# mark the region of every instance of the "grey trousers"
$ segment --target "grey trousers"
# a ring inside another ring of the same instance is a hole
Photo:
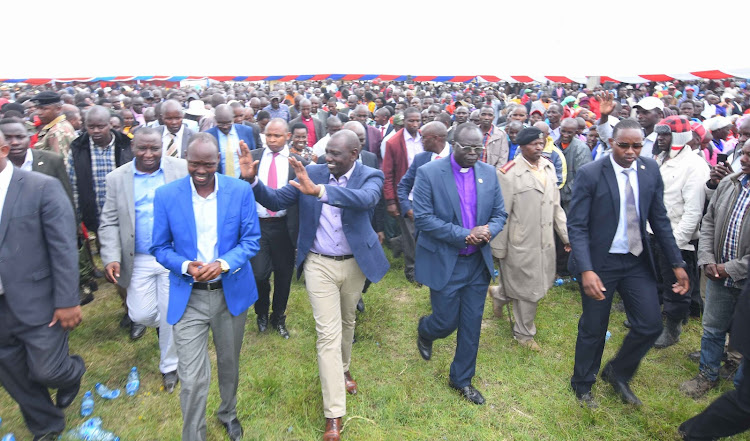
[[[415,266],[415,228],[414,221],[411,219],[401,215],[397,217],[402,234],[401,235],[402,248],[405,266],[404,271],[406,275],[414,276]]]
[[[178,376],[182,384],[180,397],[183,420],[182,441],[206,441],[206,407],[211,371],[208,349],[208,334],[211,329],[216,350],[219,389],[221,401],[217,414],[219,421],[227,423],[236,417],[239,358],[247,314],[243,313],[236,317],[231,315],[226,306],[223,290],[206,291],[193,289],[185,313],[172,329],[178,357]]]

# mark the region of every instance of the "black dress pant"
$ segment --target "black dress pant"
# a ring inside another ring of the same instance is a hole
[[[606,289],[604,300],[593,300],[583,292],[581,276],[577,274],[582,298],[582,314],[579,321],[575,355],[574,373],[571,379],[571,385],[576,394],[581,395],[590,391],[600,367],[613,296],[616,290],[622,298],[631,327],[615,357],[609,363],[617,380],[629,382],[639,366],[641,360],[659,337],[663,329],[656,288],[656,281],[644,252],[638,257],[631,254],[608,254],[596,272]]]
[[[83,360],[77,356],[70,356],[68,346],[68,332],[62,329],[59,323],[49,328],[47,323],[35,326],[30,326],[22,323],[9,311],[6,296],[0,295],[0,383],[19,406],[29,431],[35,435],[41,435],[52,432],[62,432],[65,427],[65,417],[62,410],[56,407],[51,399],[48,388],[57,389],[71,386],[79,381],[85,372]]]
[[[254,306],[257,315],[265,315],[269,314],[271,288],[270,279],[272,272],[274,276],[274,283],[272,311],[272,318],[277,319],[285,315],[294,268],[295,247],[290,238],[285,216],[275,218],[260,218],[260,224],[261,234],[260,249],[256,255],[251,259],[251,263],[258,291],[258,299]]]
[[[689,277],[690,281],[690,290],[684,295],[677,294],[672,291],[672,285],[677,281],[671,264],[665,257],[661,249],[653,235],[651,235],[651,244],[659,274],[658,287],[659,299],[663,306],[664,314],[669,318],[676,321],[681,321],[689,316],[692,297],[692,293],[696,288],[696,283],[700,283],[697,274],[697,256],[695,251],[681,250],[681,255],[686,264],[685,270]],[[700,290],[699,285],[696,289]]]
[[[713,402],[701,413],[683,423],[679,429],[685,440],[692,441],[707,441],[740,433],[750,428],[750,378],[745,374],[736,389],[727,392]]]

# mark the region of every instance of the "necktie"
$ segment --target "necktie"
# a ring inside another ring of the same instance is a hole
[[[232,138],[228,135],[226,136],[225,153],[225,172],[224,174],[228,176],[235,177],[234,156],[234,151],[232,147]]]
[[[167,156],[174,157],[178,157],[177,145],[175,145],[175,141],[176,135],[171,133],[170,134],[170,141],[167,147]]]
[[[268,174],[268,179],[267,185],[273,189],[277,189],[277,177],[276,158],[280,153],[276,152],[272,154],[272,158]],[[276,212],[267,209],[269,216],[275,216]]]
[[[384,136],[385,128],[386,127],[382,126],[380,127],[381,135],[382,136]]]
[[[628,240],[628,246],[630,253],[636,256],[639,256],[643,250],[638,212],[637,212],[636,208],[634,192],[630,182],[630,173],[631,169],[622,170],[626,177],[625,187],[626,209],[627,232]]]

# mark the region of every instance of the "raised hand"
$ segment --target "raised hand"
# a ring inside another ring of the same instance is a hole
[[[601,104],[599,109],[602,117],[607,116],[614,110],[615,106],[614,98],[613,94],[609,92],[606,92],[602,95],[598,95],[594,98]]]
[[[245,142],[241,140],[240,143],[239,161],[241,174],[241,178],[248,181],[253,182],[257,174],[259,161],[253,161],[252,156],[250,150]]]
[[[308,195],[317,196],[320,192],[320,186],[312,182],[308,175],[304,166],[302,163],[293,157],[289,157],[289,161],[293,168],[297,177],[297,181],[290,181],[290,184],[299,190],[304,194]]]

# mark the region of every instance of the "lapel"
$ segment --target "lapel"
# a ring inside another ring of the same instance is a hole
[[[232,195],[231,189],[229,188],[228,183],[229,179],[222,175],[217,173],[215,175],[218,180],[217,207],[217,245],[220,245],[221,241],[221,233],[227,214]]]
[[[447,159],[441,162],[440,169],[442,173],[442,181],[449,198],[449,201],[454,210],[455,215],[458,220],[459,225],[463,225],[459,195],[458,196],[457,188],[451,167],[451,159]],[[477,194],[479,200],[479,193],[478,195]]]
[[[609,188],[614,211],[616,220],[620,218],[620,199],[619,188],[613,167],[610,159],[607,158],[604,160],[602,173]]]
[[[489,177],[485,172],[486,167],[481,167],[478,162],[474,167],[475,181],[477,196],[477,212],[476,221],[478,225],[487,223],[483,220],[490,218],[489,213],[494,200],[492,194],[490,194]]]
[[[134,163],[130,162],[127,166],[125,172],[121,174],[120,178],[121,180],[121,187],[124,193],[126,206],[128,207],[128,212],[132,229],[135,231],[135,214],[134,191]]]
[[[314,165],[307,169],[308,175],[315,184],[321,184],[326,185],[328,182],[330,174],[326,166],[320,167]],[[319,201],[317,197],[312,196],[310,197],[313,201],[313,214],[312,219],[314,222],[314,227],[313,232],[317,231],[318,225],[323,203]]]
[[[14,170],[12,175],[4,204],[0,221],[0,246],[2,246],[11,220],[13,209],[20,193],[21,188],[23,184],[23,174],[18,172],[20,170]],[[6,161],[6,167],[14,167],[10,161]]]
[[[191,241],[194,250],[197,250],[197,236],[195,218],[192,201],[192,187],[190,181],[192,179],[189,175],[184,178],[182,183],[180,184],[183,188],[183,190],[177,193],[179,196],[179,203],[181,206],[187,229],[190,233]]]
[[[639,157],[637,160],[637,172],[639,188],[639,212],[640,216],[641,224],[644,224],[647,218],[646,204],[647,190],[651,188],[650,183],[643,182],[648,178],[646,175],[646,171],[644,162]]]
[[[539,191],[541,193],[545,193],[545,188],[539,180],[533,173],[530,167],[523,158],[520,158],[514,162],[520,167],[515,171],[515,175],[519,180],[523,178],[525,174],[528,175],[528,179],[532,184],[535,190]],[[543,161],[540,157],[539,163],[540,171],[546,173],[546,169],[551,166],[554,173],[554,167],[551,162],[547,161]]]
[[[41,155],[37,152],[39,151],[31,148],[32,156],[32,171],[43,173],[47,169],[47,165],[40,157]]]

